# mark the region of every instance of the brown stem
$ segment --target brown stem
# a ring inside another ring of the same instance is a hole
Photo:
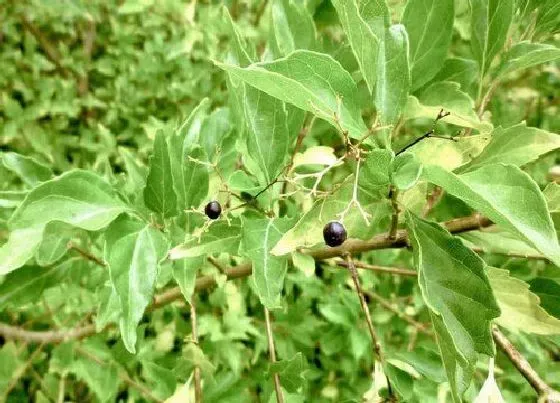
[[[363,291],[360,284],[357,270],[350,253],[345,255],[347,269],[351,275],[357,294],[359,298],[361,307],[364,314],[372,343],[375,355],[382,365],[385,366],[385,359],[379,340],[379,338],[373,325],[369,308],[365,299]],[[393,398],[395,397],[392,392],[391,384],[388,377],[386,378],[389,395]],[[394,401],[394,398],[389,400]]]
[[[538,375],[527,360],[515,347],[499,329],[494,325],[492,332],[494,340],[498,346],[506,355],[512,363],[521,374],[525,378],[540,397],[545,398],[541,401],[552,403],[553,402],[557,403],[560,402],[560,392],[553,389]]]
[[[203,399],[201,381],[201,374],[199,366],[195,366],[194,371],[195,395],[195,403],[202,403]],[[192,335],[193,341],[197,346],[199,342],[197,326],[197,319],[196,310],[194,302],[194,295],[193,300],[190,305],[191,324],[192,328]]]
[[[415,277],[417,276],[417,272],[413,270],[402,268],[382,266],[369,264],[357,261],[354,261],[353,264],[357,267],[362,269],[369,270],[377,272],[386,273],[395,275]],[[337,265],[345,267],[348,267],[348,263],[345,261],[336,261]]]
[[[68,242],[68,249],[76,251],[77,253],[87,260],[88,260],[102,267],[106,267],[108,265],[103,260],[84,249],[76,245],[72,242]]]
[[[273,334],[272,330],[270,314],[267,308],[264,307],[265,320],[268,345],[270,361],[273,365],[276,361],[276,355]],[[277,403],[283,403],[284,401],[280,380],[279,375],[276,371],[273,375]]]
[[[356,253],[372,250],[392,248],[399,248],[407,246],[407,230],[398,230],[395,240],[389,240],[386,233],[379,234],[367,241],[357,240],[349,240],[339,247],[319,249],[305,252],[316,260],[322,260],[342,256],[349,252]],[[65,341],[84,338],[96,333],[95,324],[90,324],[72,329],[39,331],[29,331],[16,326],[0,323],[0,334],[9,339],[15,339],[33,343],[60,343]],[[471,216],[454,219],[440,224],[452,233],[459,233],[483,228],[492,225],[491,221],[476,214]],[[147,308],[147,313],[178,300],[184,299],[179,287],[174,287],[162,292],[154,297],[153,302]],[[253,272],[250,262],[235,267],[227,268],[226,273],[228,280],[247,277]],[[216,286],[216,277],[211,275],[198,278],[195,284],[195,291],[199,291]]]
[[[398,228],[398,220],[400,209],[397,201],[398,195],[398,191],[395,186],[391,185],[391,191],[390,189],[391,199],[392,213],[391,220],[391,224],[389,232],[389,239],[393,240],[396,239],[396,236]]]

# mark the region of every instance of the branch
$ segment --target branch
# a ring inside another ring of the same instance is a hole
[[[403,229],[398,231],[394,240],[390,240],[387,233],[380,233],[368,241],[356,240],[349,240],[339,247],[325,248],[306,252],[316,260],[322,260],[342,256],[346,253],[356,253],[379,249],[398,248],[407,246],[407,231]],[[71,329],[48,331],[29,331],[18,327],[0,323],[0,334],[6,338],[38,343],[59,343],[75,339],[81,339],[96,333],[96,328],[94,324],[89,324],[84,326]],[[483,228],[492,225],[491,221],[475,213],[475,215],[459,218],[442,223],[445,228],[452,233],[459,233]],[[150,312],[175,301],[183,298],[180,288],[174,287],[154,296],[152,304],[148,306],[146,311]],[[248,277],[253,272],[250,262],[226,269],[227,280]],[[199,291],[216,286],[216,280],[214,276],[204,276],[197,279],[195,285],[195,291]]]
[[[507,356],[512,363],[542,399],[544,396],[544,402],[551,403],[560,403],[560,393],[549,386],[534,370],[526,359],[497,327],[495,325],[492,330],[494,341]]]
[[[276,361],[276,357],[274,341],[271,323],[270,314],[267,308],[264,307],[265,320],[268,345],[270,361],[273,365]],[[284,403],[284,399],[280,382],[279,374],[276,371],[273,375],[276,397],[277,403]]]

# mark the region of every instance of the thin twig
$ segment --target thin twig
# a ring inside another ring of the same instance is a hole
[[[350,254],[345,255],[346,262],[346,266],[351,275],[355,288],[359,298],[362,310],[366,318],[368,329],[376,357],[384,364],[384,358],[379,341],[378,337],[372,322],[371,315],[360,284],[357,271]]]
[[[273,365],[276,361],[276,355],[273,334],[271,324],[270,314],[267,308],[264,307],[265,320],[266,326],[266,330],[268,342],[269,355],[270,361]],[[276,372],[273,374],[275,390],[277,403],[283,403],[284,399],[280,382],[279,374]]]
[[[361,287],[357,271],[350,253],[345,255],[346,265],[351,275],[361,306],[363,312],[366,319],[366,321],[373,347],[375,356],[384,367],[385,365],[385,359],[379,340],[379,338],[373,325],[370,312]],[[387,383],[389,395],[393,397],[392,389],[389,380],[387,376]]]
[[[413,270],[402,268],[382,266],[369,264],[357,261],[353,261],[355,267],[363,269],[378,272],[385,273],[402,276],[417,277],[417,272]],[[336,262],[338,266],[348,267],[348,262],[341,260]]]
[[[326,248],[303,252],[317,260],[323,260],[344,255],[349,252],[356,253],[373,250],[406,247],[408,242],[407,230],[398,230],[396,239],[392,240],[388,239],[387,233],[381,233],[369,240],[365,241],[353,239],[347,240],[341,247]],[[70,340],[81,339],[96,333],[96,328],[94,324],[87,325],[70,329],[39,331],[31,331],[15,326],[0,323],[0,334],[8,339],[21,340],[32,343],[59,343]],[[475,213],[474,215],[455,219],[441,223],[450,233],[459,233],[489,227],[493,222]],[[183,300],[184,298],[179,287],[174,287],[155,295],[152,304],[147,307],[146,312],[150,312],[178,300]],[[235,267],[227,268],[226,273],[228,280],[247,277],[251,275],[252,269],[250,262]],[[195,281],[195,292],[214,287],[217,283],[214,275],[200,277]]]
[[[195,366],[194,371],[195,396],[195,403],[202,403],[203,399],[201,380],[201,374],[199,366]],[[197,346],[199,342],[197,327],[197,319],[196,310],[194,302],[194,297],[193,297],[190,305],[190,309],[192,332],[192,337],[193,341]]]
[[[82,248],[70,241],[68,244],[68,249],[76,251],[79,254],[84,258],[102,267],[106,267],[107,265],[108,264],[98,257],[94,255],[90,252]]]
[[[397,200],[398,196],[398,190],[395,186],[391,185],[390,192],[390,199],[392,208],[391,223],[389,234],[389,239],[393,240],[396,239],[396,236],[398,228],[398,219],[400,211]]]
[[[211,256],[208,256],[207,259],[211,264],[215,267],[223,274],[227,274],[227,268],[223,265],[215,258]]]
[[[445,112],[442,108],[434,120],[431,129],[427,132],[407,145],[397,152],[396,152],[395,156],[399,155],[403,153],[412,147],[426,138],[431,137],[435,132],[435,127],[438,121],[444,118],[450,114],[450,112]],[[440,137],[442,138],[454,140],[452,137]]]
[[[521,374],[529,383],[532,387],[543,400],[538,400],[550,403],[556,403],[560,402],[560,393],[549,386],[535,371],[527,360],[515,347],[499,329],[494,325],[492,332],[494,340],[498,346],[506,355],[512,363]]]

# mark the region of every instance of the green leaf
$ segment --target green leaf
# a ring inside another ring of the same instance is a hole
[[[531,256],[540,256],[540,253],[518,237],[509,232],[489,229],[485,229],[484,231],[471,231],[463,233],[459,235],[462,239],[466,241],[467,246],[471,247],[477,247],[488,253],[506,254],[513,254]]]
[[[251,160],[257,166],[253,167],[248,160],[252,172],[258,178],[261,185],[265,186],[274,181],[284,168],[284,163],[287,157],[290,137],[287,118],[287,112],[283,102],[245,84],[244,102],[245,118],[247,126],[247,153]]]
[[[238,255],[239,243],[241,239],[241,227],[238,220],[232,220],[231,226],[227,221],[219,221],[212,224],[207,232],[203,233],[200,238],[194,237],[183,244],[175,247],[169,251],[168,257],[172,260],[182,259],[188,257],[196,257],[216,253],[228,253],[231,255]]]
[[[202,128],[207,115],[208,109],[210,108],[211,102],[209,98],[203,98],[184,121],[176,130],[174,134],[177,138],[181,139],[179,147],[181,151],[186,152],[190,151],[191,148],[202,141],[201,134]],[[170,150],[170,154],[173,155],[173,150]]]
[[[490,135],[482,135],[461,136],[457,136],[454,141],[438,138],[427,138],[418,143],[408,151],[413,153],[420,162],[425,165],[437,165],[450,171],[455,169],[461,167],[471,161],[473,157],[480,153],[490,141]]]
[[[453,32],[454,10],[454,0],[409,0],[404,11],[402,22],[407,30],[410,46],[411,91],[420,88],[432,79],[441,68],[447,55]]]
[[[442,368],[441,358],[436,352],[422,347],[417,347],[411,351],[399,351],[395,353],[395,357],[410,364],[416,370],[427,378],[437,383],[444,383],[446,374],[445,376],[444,368]]]
[[[229,12],[228,8],[224,5],[222,8],[222,11],[228,32],[229,35],[232,39],[233,48],[232,55],[237,65],[244,67],[252,63],[255,58],[254,53],[249,49],[248,45],[242,37]]]
[[[539,277],[529,281],[530,291],[539,297],[541,306],[551,315],[560,320],[560,284],[556,281],[549,278]]]
[[[77,378],[83,380],[101,402],[105,402],[112,401],[115,397],[118,391],[119,380],[118,371],[114,365],[108,364],[103,365],[92,359],[79,355],[78,355],[72,364],[71,368],[71,372],[75,374]]]
[[[221,149],[225,139],[232,130],[231,114],[229,108],[218,108],[215,110],[204,120],[200,129],[199,143],[204,150],[209,160],[211,162],[219,150],[223,153],[229,151]]]
[[[557,33],[560,29],[560,4],[555,0],[550,0],[542,2],[536,2],[541,3],[537,17],[535,27],[536,33]]]
[[[549,62],[560,59],[560,49],[553,45],[538,43],[531,43],[527,41],[523,41],[514,45],[504,56],[504,61],[499,70],[497,75],[505,75],[516,71],[530,68],[540,64]]]
[[[123,159],[127,175],[126,179],[127,183],[126,189],[129,194],[138,195],[146,185],[147,169],[134,155],[132,151],[122,147],[117,150]]]
[[[531,127],[527,127],[525,123],[523,123],[504,129],[500,127],[495,129],[492,133],[490,142],[479,155],[466,166],[461,169],[461,171],[473,170],[481,166],[489,164],[504,163],[522,166],[537,159],[540,156],[556,149],[560,148],[560,135],[547,132],[547,131]]]
[[[499,317],[500,311],[492,293],[492,289],[485,272],[485,263],[478,255],[466,247],[456,238],[438,224],[422,220],[407,211],[406,218],[413,250],[415,266],[418,271],[418,280],[423,298],[430,309],[448,378],[454,395],[461,395],[465,388],[455,378],[454,367],[458,364],[465,369],[476,362],[478,353],[494,356],[494,348],[490,328],[492,319]],[[472,374],[472,370],[465,373],[467,380]]]
[[[462,396],[469,386],[473,377],[474,369],[474,362],[475,358],[471,357],[466,358],[459,352],[451,335],[446,327],[442,318],[431,311],[430,314],[436,337],[436,341],[440,350],[441,357],[451,390],[452,399],[456,403],[463,403]]]
[[[392,162],[391,167],[391,182],[400,190],[407,190],[416,184],[422,172],[422,166],[421,164],[412,153],[406,152],[396,156]]]
[[[143,314],[146,307],[151,301],[159,264],[166,254],[167,248],[167,241],[161,232],[139,221],[123,216],[110,225],[106,233],[105,258],[109,266],[111,281],[119,297],[122,314],[120,321],[121,336],[128,351],[135,354],[136,328]]]
[[[343,213],[352,198],[353,186],[353,180],[348,179],[348,183],[343,186],[337,191],[325,198],[314,203],[310,210],[303,215],[293,228],[286,232],[270,252],[277,256],[292,252],[298,248],[308,248],[323,242],[322,228],[328,221],[341,219],[339,215]],[[390,205],[386,198],[372,192],[365,186],[360,184],[358,188],[358,198],[363,209],[371,215],[370,220],[376,223],[390,214]],[[347,230],[349,238],[367,239],[373,235],[376,230],[375,226],[367,226],[362,214],[356,206],[352,205],[344,218],[344,224]]]
[[[381,42],[377,64],[377,82],[375,92],[375,105],[379,118],[379,122],[381,126],[395,126],[399,120],[407,102],[410,86],[410,72],[408,56],[409,50],[408,36],[404,25],[394,25],[385,30],[384,38]],[[390,144],[390,129],[385,129],[380,134],[381,142],[387,149]]]
[[[161,398],[166,398],[172,395],[175,390],[177,384],[175,375],[172,371],[153,362],[144,360],[142,362],[143,376],[151,383],[153,392],[154,395]]]
[[[537,185],[528,175],[515,166],[511,165],[496,164],[484,166],[476,170],[460,175],[456,175],[436,166],[424,166],[423,175],[428,181],[445,189],[445,191],[462,200],[471,207],[484,215],[503,228],[521,237],[530,245],[534,247],[560,267],[560,248],[552,220],[548,211],[544,197]]]
[[[376,149],[367,154],[367,156],[360,171],[360,177],[359,179],[360,185],[375,189],[375,188],[388,189],[388,186],[391,182],[391,168],[394,156],[391,150],[383,149]]]
[[[28,193],[22,204],[15,210],[8,224],[11,231],[8,242],[0,248],[0,274],[6,274],[15,269],[24,265],[34,254],[42,239],[44,227],[52,221],[60,221],[76,227],[91,231],[96,231],[105,227],[121,213],[125,211],[126,207],[118,198],[111,186],[94,173],[76,170],[68,172],[52,180],[42,183]]]
[[[46,225],[43,234],[42,240],[35,253],[36,262],[41,266],[47,266],[53,264],[65,255],[68,249],[68,243],[72,238],[74,234],[74,228],[62,222],[55,221]]]
[[[380,42],[380,38],[376,34],[376,32],[382,32],[385,26],[383,15],[375,15],[380,11],[373,2],[369,2],[358,0],[333,0],[333,4],[337,12],[343,28],[359,66],[363,77],[371,94],[374,90],[377,77],[377,61]],[[374,25],[370,25],[365,19],[363,13],[367,14],[367,18],[371,20],[375,20]]]
[[[471,0],[471,46],[474,55],[479,64],[481,73],[485,74],[495,57],[501,50],[506,40],[509,28],[513,18],[514,6],[515,0]]]
[[[7,190],[5,191],[0,191],[0,208],[15,208],[19,206],[24,199],[28,192],[26,191],[11,191]]]
[[[350,74],[336,61],[329,55],[310,51],[298,50],[285,57],[271,62],[256,63],[244,68],[233,65],[216,62],[218,66],[233,76],[262,91],[285,102],[290,103],[301,109],[306,110],[348,132],[351,137],[361,139],[368,131],[362,119],[357,97],[357,88]]]
[[[173,181],[173,187],[177,196],[177,204],[180,209],[185,209],[198,208],[202,202],[208,196],[209,180],[208,166],[199,162],[206,162],[206,156],[204,150],[197,146],[188,149],[188,142],[182,143],[180,136],[175,135],[169,138],[169,151],[171,158],[171,169]]]
[[[434,82],[446,81],[459,83],[462,90],[466,92],[479,76],[477,63],[475,60],[462,58],[450,58],[445,60],[443,66],[434,78]]]
[[[253,268],[252,277],[261,303],[271,310],[279,305],[279,299],[284,283],[284,279],[287,269],[287,257],[280,257],[271,255],[270,251],[283,235],[291,224],[291,220],[285,219],[272,219],[249,219],[243,220],[242,227],[242,245],[240,249],[243,255],[251,259]]]
[[[467,93],[461,91],[458,83],[452,82],[436,82],[424,90],[417,98],[409,95],[405,110],[405,119],[427,118],[434,119],[442,109],[451,113],[442,121],[463,127],[472,128],[484,133],[491,131],[492,125],[486,122],[481,122],[474,110],[474,102]]]
[[[385,373],[389,380],[391,385],[405,401],[410,400],[413,396],[413,379],[411,375],[394,365],[388,362],[384,368]]]
[[[500,326],[503,326],[511,330],[544,335],[560,334],[560,320],[550,315],[541,307],[539,297],[530,291],[529,284],[510,275],[508,270],[493,268],[489,268],[488,273],[489,280],[499,305],[502,313],[496,321]]]
[[[179,286],[184,297],[190,303],[194,291],[196,280],[196,276],[198,271],[202,266],[204,262],[204,256],[197,256],[199,257],[184,258],[173,262],[173,272],[172,270],[173,277]]]
[[[95,319],[96,331],[101,332],[110,323],[118,324],[121,316],[121,309],[119,297],[113,285],[111,285],[103,288],[98,294],[99,303]]]
[[[67,266],[61,265],[42,268],[35,266],[26,266],[14,272],[8,274],[0,285],[0,310],[9,305],[16,307],[29,303],[35,302],[39,300],[44,290],[54,286],[58,285],[67,273]]]
[[[305,358],[301,352],[297,352],[290,360],[283,360],[270,364],[270,373],[277,373],[279,376],[281,385],[289,392],[296,392],[304,384],[305,380],[303,373],[306,368],[306,363]]]
[[[306,8],[303,2],[291,0],[274,0],[271,4],[270,44],[275,57],[282,57],[298,49],[312,49],[315,47],[316,35],[315,27],[312,16]]]
[[[165,218],[173,217],[177,212],[177,196],[174,190],[170,158],[167,146],[165,133],[160,129],[156,134],[153,150],[153,154],[150,160],[150,165],[149,172],[143,194],[144,196],[145,205],[153,211],[161,214]]]
[[[39,184],[52,178],[53,174],[50,168],[43,164],[28,156],[21,155],[13,152],[5,152],[0,155],[1,160],[5,168],[17,175],[26,185],[32,188]]]

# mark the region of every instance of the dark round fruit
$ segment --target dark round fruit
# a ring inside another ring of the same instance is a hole
[[[323,233],[324,240],[327,245],[331,247],[335,247],[339,246],[343,244],[347,237],[347,233],[345,228],[341,222],[335,221],[331,221],[324,226]]]
[[[222,210],[220,203],[217,201],[210,201],[205,207],[205,213],[210,219],[214,220],[220,217]]]

